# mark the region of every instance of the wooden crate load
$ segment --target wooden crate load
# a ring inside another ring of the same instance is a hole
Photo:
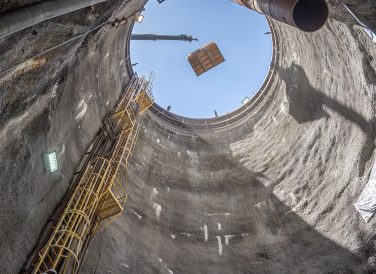
[[[211,69],[224,62],[225,60],[216,43],[212,42],[207,45],[193,52],[188,56],[188,60],[191,65],[197,76],[199,76]]]

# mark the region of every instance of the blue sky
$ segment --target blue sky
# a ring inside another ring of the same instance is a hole
[[[200,44],[196,42],[168,41],[131,41],[131,55],[132,63],[139,63],[133,68],[140,76],[150,71],[154,71],[156,75],[153,92],[158,104],[167,109],[168,105],[172,106],[171,112],[184,116],[197,118],[214,117],[214,108],[221,116],[236,109],[241,106],[241,101],[246,97],[251,97],[259,88],[265,79],[271,60],[272,44],[270,35],[265,35],[269,28],[264,17],[248,9],[233,3],[229,0],[166,0],[163,4],[158,4],[157,0],[150,0],[143,14],[145,18],[141,24],[136,24],[133,33],[142,34],[146,33],[176,35],[187,34],[199,38]],[[197,78],[186,58],[191,52],[212,41],[216,41],[226,61],[215,68]]]

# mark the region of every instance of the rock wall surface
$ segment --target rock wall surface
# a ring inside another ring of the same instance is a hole
[[[275,72],[265,98],[247,118],[223,129],[199,130],[176,126],[149,111],[141,123],[142,129],[126,184],[130,196],[126,212],[92,241],[81,273],[364,273],[376,270],[375,219],[365,225],[353,205],[367,181],[374,158],[376,73],[376,49],[364,32],[340,6],[333,5],[331,19],[318,33],[306,34],[285,25],[275,23],[276,51],[278,57],[272,68]],[[130,60],[126,50],[130,26],[115,28],[108,24],[85,40],[78,41],[31,62],[17,66],[0,76],[0,171],[0,252],[0,273],[17,273],[32,250],[49,217],[69,186],[69,182],[82,156],[101,124],[101,118],[112,108],[130,76],[126,67]],[[112,15],[114,6],[101,6],[107,9],[88,9],[43,23],[0,41],[1,71],[55,44],[70,38]],[[47,150],[57,150],[61,169],[58,174],[49,175],[43,170],[42,155]],[[116,16],[127,16],[142,6],[143,1],[132,0]],[[361,0],[348,0],[359,13],[371,14],[372,10],[365,10]]]
[[[39,24],[0,41],[0,159],[0,273],[18,273],[35,247],[49,219],[67,190],[83,156],[102,124],[102,119],[113,107],[130,78],[126,67],[129,57],[127,51],[127,37],[130,31],[131,23],[109,32],[113,28],[110,23],[106,24],[99,30],[35,58],[33,56],[76,36],[112,17],[127,17],[142,6],[143,1],[133,1],[119,12],[118,9],[123,2],[114,0],[91,9],[85,9]],[[54,174],[48,174],[44,169],[43,152],[57,151],[60,170]]]
[[[43,0],[2,0],[0,4],[0,12],[8,11],[9,10],[24,6],[30,4],[41,2]]]
[[[343,13],[343,20],[330,19],[322,30],[309,35],[282,24],[276,24],[275,35],[279,38],[275,48],[279,55],[274,67],[275,75],[264,100],[250,116],[238,123],[222,129],[202,130],[176,126],[149,111],[142,123],[142,129],[126,185],[130,196],[126,212],[92,242],[81,273],[364,273],[376,271],[375,219],[366,225],[353,205],[366,183],[373,163],[375,130],[376,48],[360,27],[345,22],[353,20],[349,14]]]

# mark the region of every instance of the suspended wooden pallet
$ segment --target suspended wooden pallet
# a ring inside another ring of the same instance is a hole
[[[207,45],[193,52],[188,56],[188,60],[191,65],[197,76],[199,76],[211,69],[217,66],[225,61],[225,60],[216,43],[212,42]]]

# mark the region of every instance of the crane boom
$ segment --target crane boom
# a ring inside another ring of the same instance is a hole
[[[167,40],[174,41],[172,40],[179,41],[189,41],[187,42],[197,41],[198,39],[188,35],[164,35],[146,34],[132,34],[131,36],[131,40],[148,40],[152,41],[163,40]]]

